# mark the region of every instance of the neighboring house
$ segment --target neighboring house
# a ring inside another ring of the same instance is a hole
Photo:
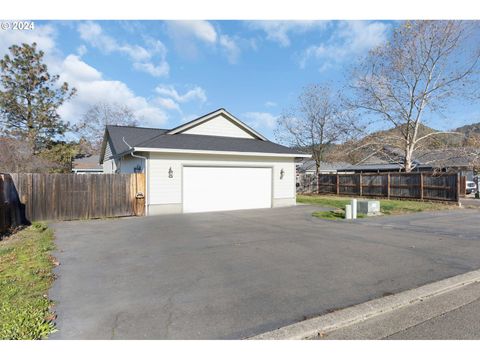
[[[76,174],[99,174],[103,173],[103,166],[99,162],[99,154],[87,156],[80,158],[74,159],[72,165],[72,172]]]
[[[399,172],[403,171],[403,165],[400,163],[394,163],[382,162],[378,162],[368,163],[360,163],[355,165],[351,165],[338,169],[338,173],[369,173],[392,172]],[[412,171],[416,172],[423,171],[431,171],[433,170],[431,166],[424,166],[418,163]]]
[[[311,193],[316,191],[317,187],[316,164],[314,160],[308,159],[297,165],[296,188],[298,193]],[[339,169],[350,165],[349,163],[343,162],[334,162],[330,163],[326,162],[321,162],[319,172],[321,174],[336,174]]]
[[[146,177],[146,214],[179,213],[276,207],[296,205],[295,176],[295,162],[310,156],[272,142],[222,108],[170,130],[120,126],[106,126],[100,159],[105,173],[124,173],[143,172]]]
[[[414,167],[412,171],[417,172],[430,172],[434,171],[449,172],[457,172],[468,180],[472,180],[474,176],[474,165],[476,158],[480,159],[480,151],[470,150],[463,148],[452,148],[445,149],[417,151],[415,158],[413,161]],[[380,156],[372,156],[365,160],[357,164],[343,167],[338,169],[338,172],[345,173],[362,173],[399,172],[403,171],[403,157],[399,155],[395,156],[389,155],[390,161]]]
[[[351,164],[344,162],[321,162],[319,172],[322,174],[333,174],[337,173],[337,170],[344,168],[351,165]],[[305,174],[314,175],[316,172],[316,164],[314,160],[308,159],[297,165],[297,174]]]

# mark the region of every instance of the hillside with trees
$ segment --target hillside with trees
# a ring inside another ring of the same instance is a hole
[[[467,138],[470,137],[478,135],[480,135],[480,122],[476,123],[462,126],[454,130],[454,131],[464,133]]]

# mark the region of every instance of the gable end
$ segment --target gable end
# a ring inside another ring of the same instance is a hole
[[[215,136],[255,139],[266,141],[266,138],[229,113],[224,109],[220,109],[184,124],[173,129],[168,132],[170,135],[183,133],[184,134]]]
[[[197,125],[182,132],[184,134],[204,135],[229,137],[244,138],[255,139],[255,136],[228,119],[224,115],[220,114]]]

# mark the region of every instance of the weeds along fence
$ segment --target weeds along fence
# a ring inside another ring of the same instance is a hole
[[[353,174],[319,174],[317,183],[315,181],[316,188],[313,192],[317,192],[321,194],[329,194],[374,197],[446,201],[453,201],[458,202],[461,196],[460,181],[460,176],[455,173],[427,173],[375,173]]]
[[[35,221],[56,220],[70,220],[143,215],[144,209],[145,179],[144,174],[30,174],[23,173],[19,174],[0,174],[0,233],[12,228]]]

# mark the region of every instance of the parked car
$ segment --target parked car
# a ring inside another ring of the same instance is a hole
[[[466,194],[468,194],[475,193],[477,190],[476,183],[472,181],[466,181]]]

